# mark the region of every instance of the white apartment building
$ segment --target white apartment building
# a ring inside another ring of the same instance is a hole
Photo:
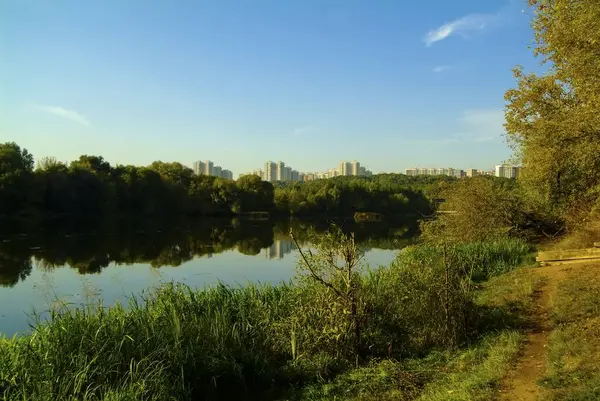
[[[465,176],[465,172],[461,169],[449,168],[410,168],[405,170],[405,174],[409,176],[417,176],[424,175],[435,176],[442,175],[460,178]]]
[[[352,177],[353,176],[359,176],[360,174],[360,163],[357,161],[353,161],[349,164],[351,165],[351,169],[350,169]]]
[[[276,181],[285,181],[285,163],[281,161],[280,161],[276,163]]]
[[[480,175],[480,172],[476,169],[468,169],[466,172],[466,176],[469,177],[474,177]]]
[[[231,171],[227,169],[223,169],[221,175],[222,178],[226,179],[233,180],[233,175],[232,171]]]
[[[522,167],[503,164],[504,165],[496,165],[495,168],[495,176],[498,177],[514,179],[518,178],[519,175]]]
[[[233,179],[233,174],[230,170],[224,169],[220,166],[214,166],[214,162],[208,160],[206,161],[198,161],[193,164],[193,169],[195,174],[198,175],[212,176],[224,178],[229,179]]]
[[[265,163],[265,164],[263,180],[271,182],[273,182],[277,181],[277,164],[273,162],[269,161]]]
[[[339,166],[339,175],[344,176],[348,176],[352,175],[352,166],[350,162],[342,161]]]
[[[200,175],[205,175],[209,176],[213,175],[213,167],[214,165],[212,161],[198,161],[194,163],[193,169],[195,174]]]

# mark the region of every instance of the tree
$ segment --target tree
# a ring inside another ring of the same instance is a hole
[[[426,241],[436,243],[471,242],[491,240],[506,236],[533,237],[554,235],[561,227],[561,221],[544,209],[542,205],[536,203],[530,199],[515,180],[492,177],[481,176],[462,180],[441,190],[440,194],[444,199],[439,215],[436,219],[422,223],[422,236]]]
[[[15,142],[0,144],[0,215],[5,214],[10,215],[22,211],[26,207],[32,191],[32,172],[34,163],[33,156],[25,149],[21,149]]]
[[[361,342],[363,311],[363,303],[361,299],[361,261],[364,253],[356,247],[354,233],[346,234],[337,226],[332,226],[330,232],[323,236],[316,244],[316,251],[303,251],[292,230],[290,230],[290,236],[298,249],[301,257],[298,266],[306,279],[314,282],[324,290],[314,294],[321,299],[314,299],[315,303],[320,301],[328,306],[330,313],[328,326],[323,328],[323,332],[341,345],[344,351],[358,358],[361,351]]]
[[[600,32],[597,26],[600,19],[600,3],[596,0],[528,0],[535,11],[533,26],[535,33],[535,46],[534,53],[551,66],[545,75],[527,74],[520,67],[515,69],[517,87],[506,92],[506,128],[509,141],[526,168],[524,179],[530,188],[535,188],[546,201],[564,210],[576,210],[587,212],[597,200],[600,189],[600,104]]]
[[[8,142],[0,145],[0,178],[9,174],[14,174],[24,172],[32,172],[34,163],[33,156],[25,149],[21,149],[15,142]]]
[[[262,181],[260,177],[252,174],[242,176],[235,182],[239,191],[239,202],[235,211],[236,212],[246,212],[263,211],[270,212],[274,207],[273,201],[274,197],[274,187],[270,182]]]

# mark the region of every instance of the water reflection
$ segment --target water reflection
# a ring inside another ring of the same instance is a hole
[[[284,258],[284,256],[292,252],[296,248],[292,241],[288,239],[280,240],[282,239],[276,239],[271,246],[265,249],[265,254],[266,258],[271,259],[278,259],[280,260]]]
[[[0,232],[0,286],[11,287],[31,274],[33,265],[46,272],[66,265],[76,270],[80,274],[90,274],[99,273],[110,264],[123,265],[142,263],[158,268],[165,266],[178,266],[195,258],[209,257],[230,250],[235,250],[245,255],[257,255],[264,253],[266,259],[282,259],[296,248],[289,237],[289,229],[293,229],[301,245],[308,245],[310,239],[324,234],[331,223],[326,221],[258,221],[234,219],[230,220],[205,220],[201,222],[180,222],[160,225],[149,222],[112,221],[108,222],[81,222],[77,225],[51,224]],[[368,223],[342,222],[342,230],[355,232],[357,244],[363,248],[398,249],[410,243],[416,232],[416,224],[404,222],[398,223]]]

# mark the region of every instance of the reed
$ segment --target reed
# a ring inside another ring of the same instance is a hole
[[[506,241],[461,246],[448,250],[421,245],[403,252],[392,265],[364,273],[356,287],[357,323],[361,325],[362,335],[354,355],[344,351],[349,348],[343,333],[344,311],[336,309],[329,289],[307,278],[276,286],[256,284],[235,288],[224,285],[195,290],[182,285],[168,284],[155,291],[132,298],[128,305],[108,307],[93,305],[80,310],[64,306],[53,311],[49,321],[36,321],[31,333],[18,338],[0,339],[0,396],[7,399],[64,400],[104,400],[267,399],[267,395],[318,380],[327,380],[348,369],[378,359],[425,355],[434,349],[453,349],[466,342],[478,316],[470,288],[470,277],[463,274],[468,268],[483,276],[498,274],[522,263],[529,249],[521,243]]]

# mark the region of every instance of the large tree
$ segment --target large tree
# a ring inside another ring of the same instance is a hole
[[[27,201],[32,189],[31,180],[34,161],[32,155],[25,149],[21,149],[16,143],[15,142],[0,144],[0,215],[12,215],[23,210],[26,207]]]
[[[542,59],[549,70],[542,74],[527,73],[520,67],[514,69],[518,87],[507,91],[506,126],[509,140],[526,166],[524,179],[551,203],[561,208],[587,212],[597,200],[600,186],[600,0],[527,0],[535,13],[532,25],[535,33],[534,54]]]

